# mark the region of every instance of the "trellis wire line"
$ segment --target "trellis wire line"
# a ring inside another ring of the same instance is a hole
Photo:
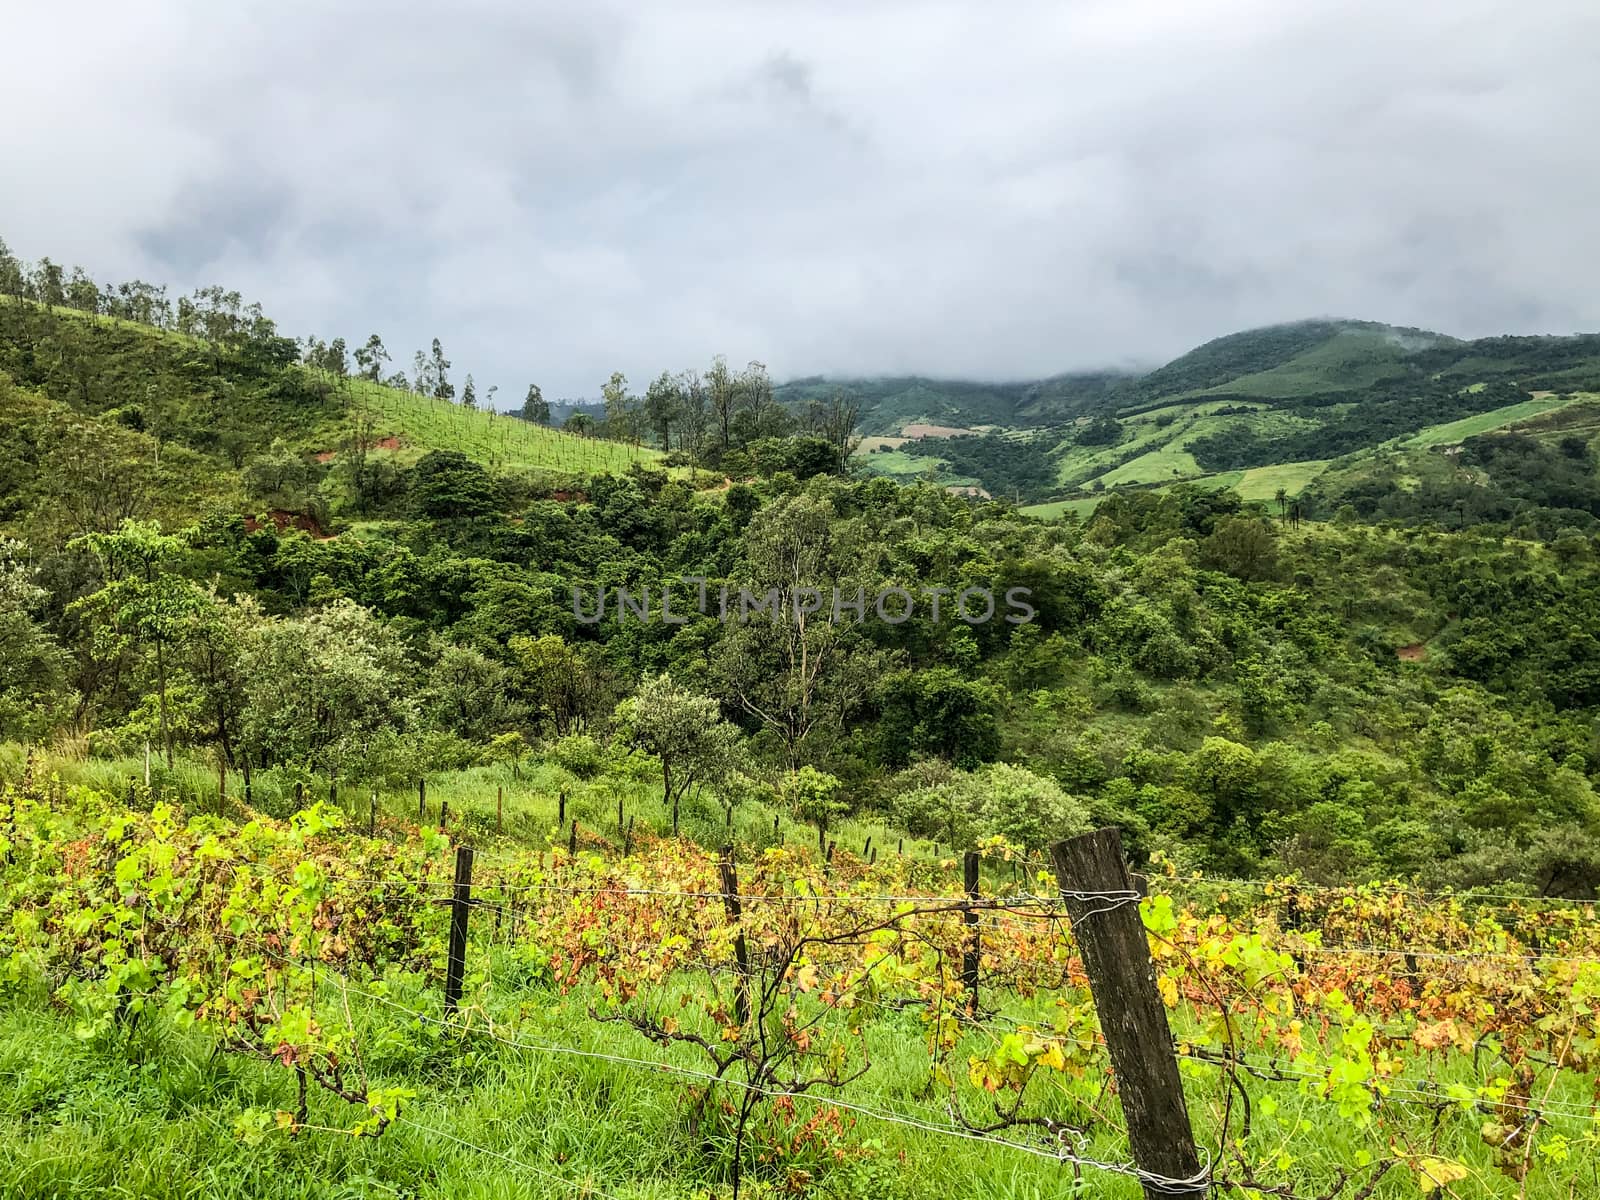
[[[757,1088],[736,1080],[656,1061],[543,1043],[528,1042],[496,1033],[491,1024],[485,1031],[493,1041],[520,1049],[608,1061],[753,1090],[772,1097],[785,1096],[827,1104],[872,1118],[914,1126],[927,1131],[984,1141],[1052,1159],[1126,1173],[1127,1164],[1108,1164],[1072,1155],[1054,1153],[1002,1138],[994,1138],[947,1126],[939,1126],[830,1097]],[[1431,1081],[1413,1080],[1386,1085],[1381,1080],[1368,1086],[1375,1103],[1466,1103],[1463,1099],[1446,1095],[1443,1085]],[[1242,1055],[1227,1048],[1179,1044],[1177,1054],[1234,1073],[1242,1068],[1248,1075],[1253,1067]],[[1598,1119],[1593,1109],[1579,1109],[1560,1104],[1525,1105],[1503,1100],[1491,1101],[1474,1098],[1470,1103],[1532,1114],[1545,1114],[1587,1122]],[[340,979],[349,990],[419,1020],[447,1027],[450,1023],[356,986],[340,973]],[[1328,1083],[1328,1074],[1274,1062],[1258,1069],[1317,1083]],[[1104,1043],[1050,1032],[1055,1039],[1099,1049]],[[1171,1185],[1171,1179],[1155,1178],[1148,1181]],[[857,1001],[882,1009],[889,1007],[866,1000]],[[992,1027],[966,1020],[962,1021],[995,1032]],[[1175,1181],[1182,1188],[1189,1181]],[[282,961],[294,961],[276,954]]]
[[[883,894],[740,892],[741,903],[817,904],[822,903],[911,903],[969,904],[972,908],[1014,910],[1039,907],[1048,909],[1052,915],[1067,915],[1055,898],[1025,893],[968,900],[964,894],[887,895]],[[507,894],[534,891],[568,895],[605,895],[720,900],[725,896],[721,890],[687,890],[618,886],[579,886],[547,883],[505,884],[489,879],[474,879],[474,891],[491,891]],[[433,880],[411,880],[400,877],[378,878],[355,878],[329,874],[325,881],[331,884],[392,885],[438,888],[441,895],[448,895],[453,883],[442,876]],[[1060,895],[1079,901],[1107,900],[1115,902],[1111,907],[1144,899],[1137,891],[1064,891]],[[284,872],[251,871],[257,878],[290,879]],[[250,864],[239,864],[234,870],[250,868]]]
[[[1308,945],[1288,945],[1277,952],[1291,954],[1302,953],[1331,955],[1409,957],[1421,959],[1467,962],[1490,960],[1506,960],[1587,965],[1600,963],[1600,955],[1578,956],[1486,950],[1472,951],[1445,951],[1408,947],[1341,946]]]
[[[421,1124],[402,1115],[396,1115],[395,1122],[435,1137],[443,1138],[473,1152],[493,1157],[536,1176],[555,1181],[570,1188],[578,1182],[568,1178],[492,1149],[476,1145],[443,1130]],[[611,1194],[586,1181],[583,1185],[587,1193],[599,1197],[603,1200],[616,1200]]]
[[[1148,1172],[1130,1163],[1108,1163],[1059,1150],[1054,1151],[953,1126],[942,1126],[831,1097],[784,1089],[769,1089],[740,1080],[657,1061],[551,1044],[525,1041],[494,1032],[492,1026],[484,1031],[495,1042],[520,1049],[610,1062],[752,1091],[768,1098],[784,1098],[828,1105],[872,1119],[915,1128],[926,1132],[989,1144],[1024,1152],[1046,1160],[1120,1174],[1176,1192],[1192,1191],[1198,1194],[1210,1190],[1210,1157],[1195,1176],[1179,1179]],[[447,1028],[455,1024],[360,988],[339,972],[332,972],[351,993],[376,1001],[419,1020]],[[284,962],[295,961],[265,948]]]
[[[834,904],[865,903],[938,905],[940,912],[967,909],[978,912],[989,910],[1030,917],[1065,917],[1069,915],[1053,897],[1020,894],[969,899],[962,894],[891,895],[834,893],[804,894],[741,892],[739,898],[742,904]],[[507,894],[535,891],[564,895],[673,898],[721,901],[725,894],[719,890],[698,891],[616,886],[576,886],[556,884],[529,884],[511,885],[475,880],[474,891]],[[1092,916],[1144,899],[1136,890],[1109,890],[1105,891],[1063,891],[1060,896],[1081,902],[1107,901],[1103,906],[1089,910],[1084,916]],[[432,881],[415,881],[400,879],[364,879],[330,875],[325,878],[328,884],[391,885],[438,889],[437,898],[448,898],[453,884],[443,877]],[[257,871],[257,878],[288,879],[285,875]]]
[[[1540,904],[1582,906],[1600,906],[1600,900],[1549,896],[1527,897],[1508,893],[1444,891],[1415,888],[1402,884],[1332,885],[1276,880],[1252,880],[1202,875],[1198,877],[1186,876],[1151,876],[1151,882],[1172,885],[1206,884],[1241,889],[1261,890],[1272,889],[1275,898],[1290,898],[1293,892],[1357,899],[1371,899],[1399,896],[1421,897],[1426,899],[1452,901],[1479,907],[1496,907],[1502,904]]]
[[[979,1019],[954,1011],[944,1015],[953,1016],[962,1027],[980,1030],[994,1037],[1025,1030],[1049,1039],[1090,1049],[1105,1050],[1107,1045],[1102,1038],[1084,1037],[1052,1029],[1047,1020],[1030,1021],[997,1013]],[[1240,1052],[1223,1045],[1196,1044],[1177,1039],[1177,1054],[1197,1062],[1230,1069],[1240,1067],[1249,1070],[1253,1064]],[[1444,1086],[1431,1081],[1401,1079],[1388,1088],[1388,1094],[1439,1097]],[[1543,1111],[1581,1119],[1595,1119],[1594,1110],[1560,1104],[1532,1107],[1496,1101],[1505,1107],[1527,1111]],[[904,1007],[858,996],[851,1003],[889,1013],[926,1012],[927,1006],[924,1001]],[[1281,1064],[1274,1060],[1261,1069],[1313,1081],[1327,1082],[1327,1073]],[[719,965],[701,961],[694,964],[696,968],[717,970]],[[1387,1037],[1397,1037],[1394,1031],[1381,1031]],[[736,974],[730,967],[728,974]]]
[[[1444,1094],[1445,1085],[1434,1081],[1412,1079],[1390,1087],[1380,1082],[1362,1086],[1374,1092],[1374,1099],[1380,1104],[1394,1098],[1403,1104],[1409,1098],[1425,1099],[1431,1102],[1445,1101],[1451,1104],[1471,1103],[1475,1107],[1482,1105],[1533,1114],[1545,1113],[1585,1122],[1600,1122],[1600,1114],[1594,1107],[1582,1108],[1560,1103],[1536,1105],[1525,1105],[1510,1101],[1473,1098],[1469,1101]],[[1233,1055],[1223,1059],[1199,1052],[1205,1050],[1226,1054],[1226,1047],[1199,1047],[1190,1045],[1186,1050],[1180,1047],[1179,1054],[1196,1062],[1225,1068],[1234,1073],[1241,1068],[1248,1074],[1260,1070],[1313,1082],[1329,1083],[1328,1074],[1271,1061],[1266,1067],[1254,1064],[1240,1055]],[[1387,1087],[1381,1094],[1376,1090],[1380,1087]]]
[[[824,904],[872,903],[925,904],[935,907],[898,914],[902,917],[939,916],[966,912],[995,914],[997,923],[1002,916],[1050,920],[1070,917],[1066,911],[1051,907],[1049,898],[1027,895],[969,900],[959,896],[811,895],[740,893],[741,903]],[[1287,946],[1282,953],[1368,955],[1451,961],[1513,960],[1587,965],[1600,962],[1600,955],[1575,956],[1545,953],[1488,950],[1450,951],[1419,947],[1321,946],[1307,944]],[[504,893],[537,890],[545,893],[594,896],[687,898],[711,901],[724,899],[723,892],[611,887],[579,888],[548,884],[533,884],[508,887],[491,883],[475,886],[477,890]],[[1102,892],[1063,892],[1064,896],[1080,901],[1103,900],[1108,902],[1079,915],[1080,919],[1095,916],[1143,899],[1136,891],[1106,891]],[[417,902],[441,903],[450,899],[450,882],[440,879],[437,894],[417,898]],[[359,880],[330,876],[328,883],[386,884],[412,881],[386,880]],[[480,896],[472,902],[481,906],[487,902]],[[282,878],[262,873],[261,878]],[[1294,931],[1279,931],[1292,937]]]

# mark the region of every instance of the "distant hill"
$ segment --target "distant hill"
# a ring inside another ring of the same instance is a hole
[[[1063,511],[1104,488],[1164,486],[1187,480],[1221,480],[1287,464],[1297,465],[1286,477],[1299,486],[1309,482],[1307,463],[1320,464],[1443,427],[1506,424],[1535,396],[1600,392],[1600,335],[1501,337],[1468,341],[1431,331],[1353,320],[1310,320],[1240,332],[1212,340],[1144,375],[1104,372],[1001,385],[910,378],[794,381],[780,389],[780,398],[796,403],[843,386],[861,398],[863,433],[891,436],[917,421],[991,429],[983,439],[870,441],[861,463],[871,472],[975,486],[1038,504],[1041,512]],[[1503,421],[1489,415],[1502,410],[1512,413]]]

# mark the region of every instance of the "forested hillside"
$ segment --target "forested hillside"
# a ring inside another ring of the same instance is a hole
[[[1439,883],[1505,879],[1542,889],[1585,890],[1600,880],[1591,779],[1599,765],[1592,539],[1575,533],[1548,550],[1499,538],[1279,522],[1230,493],[1191,488],[1114,494],[1087,525],[1041,526],[1006,507],[846,474],[828,439],[798,433],[718,446],[714,428],[702,454],[751,478],[701,492],[641,447],[559,434],[315,367],[262,316],[224,301],[179,331],[17,299],[0,306],[8,654],[0,733],[24,741],[68,736],[93,755],[218,756],[270,796],[314,778],[395,781],[401,762],[473,763],[514,738],[603,781],[649,743],[629,733],[634,690],[665,672],[655,703],[712,706],[733,739],[692,795],[778,797],[784,775],[803,766],[831,779],[827,813],[876,812],[929,835],[1008,821],[980,799],[989,762],[1011,762],[1036,783],[1043,822],[1061,794],[1130,830],[1136,846],[1214,870],[1302,869],[1330,879],[1394,872]],[[969,623],[923,604],[903,623],[847,620],[806,627],[803,671],[782,631],[692,611],[686,623],[580,620],[573,589],[626,588],[634,597],[700,578],[790,596],[798,588],[1031,590],[1036,620]],[[1586,503],[1593,462],[1571,437],[1539,470],[1570,463],[1575,481],[1540,502]],[[1300,341],[1247,341],[1248,364],[1278,370]],[[1493,471],[1516,443],[1469,443],[1461,459]],[[1161,387],[1214,382],[1211,351]],[[547,442],[495,441],[496,430]]]

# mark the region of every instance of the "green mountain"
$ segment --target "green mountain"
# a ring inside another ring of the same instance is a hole
[[[1600,334],[1565,337],[1503,337],[1466,341],[1430,331],[1357,321],[1313,320],[1246,331],[1213,340],[1144,375],[1077,375],[1025,384],[989,385],[921,380],[803,381],[780,390],[786,400],[847,386],[861,398],[863,432],[896,434],[922,423],[982,431],[981,436],[869,439],[860,461],[871,472],[984,489],[1034,502],[1031,511],[1048,516],[1087,509],[1105,489],[1165,487],[1188,481],[1243,488],[1248,499],[1274,498],[1281,487],[1292,497],[1310,485],[1329,463],[1383,448],[1417,451],[1453,445],[1600,393]]]

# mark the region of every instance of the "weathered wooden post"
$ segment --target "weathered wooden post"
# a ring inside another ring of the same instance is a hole
[[[1205,1194],[1210,1188],[1200,1166],[1166,1014],[1157,986],[1153,963],[1134,888],[1125,864],[1118,829],[1108,828],[1053,844],[1051,855],[1108,1049],[1125,1117],[1132,1155],[1141,1171],[1145,1200],[1160,1200]]]
[[[447,959],[447,966],[444,997],[444,1009],[447,1017],[454,1017],[458,1007],[462,988],[469,917],[471,906],[471,883],[474,852],[472,847],[463,844],[457,848]]]
[[[740,928],[736,935],[734,948],[738,977],[736,986],[735,1013],[741,1029],[747,1023],[750,1013],[750,970],[747,943],[743,932]],[[723,847],[719,865],[725,910],[729,922],[738,928],[742,912],[739,898],[733,845]]]
[[[972,906],[979,900],[979,872],[980,856],[976,850],[965,851],[963,866],[964,889],[968,904],[963,913],[963,922],[967,929],[962,962],[962,984],[967,997],[967,1014],[975,1018],[979,1010],[980,933],[978,915]]]

